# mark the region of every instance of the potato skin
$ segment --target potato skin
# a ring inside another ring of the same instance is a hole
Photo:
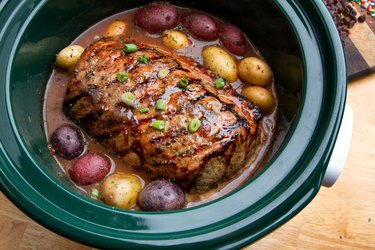
[[[159,180],[155,180],[148,184],[141,192],[138,198],[138,203],[141,208],[146,211],[165,211],[181,209],[185,206],[185,195],[181,188],[176,184],[168,180],[164,179]]]
[[[52,152],[59,156],[69,160],[71,160],[79,156],[84,150],[84,138],[82,133],[77,127],[67,124],[65,124],[56,129],[53,133],[50,139],[51,146]]]
[[[220,47],[215,45],[211,45],[204,48],[202,52],[203,62],[204,65],[225,79],[229,82],[233,82],[237,80],[238,76],[237,66],[236,62],[232,56],[228,54],[225,50]]]
[[[189,39],[188,39],[187,35],[179,31],[171,30],[167,30],[163,32],[162,39],[164,44],[173,49],[179,49],[187,47],[190,43]]]
[[[183,15],[181,18],[181,23],[192,35],[194,37],[200,40],[209,41],[214,40],[218,38],[219,26],[215,20],[209,16],[205,14],[201,13],[188,13],[190,14]]]
[[[109,158],[105,155],[100,153],[94,153],[88,152],[79,157],[73,164],[69,170],[69,174],[71,178],[76,184],[85,186],[86,185],[90,185],[98,182],[102,180],[109,172],[111,168],[111,162]]]
[[[135,14],[134,19],[135,25],[144,29],[151,32],[161,32],[168,29],[172,29],[177,26],[178,22],[178,17],[176,8],[168,2],[154,2],[138,10]]]
[[[100,187],[100,193],[103,201],[108,205],[116,207],[125,209],[129,209],[134,206],[137,200],[138,196],[141,191],[142,187],[141,183],[138,177],[130,174],[122,173],[117,172],[106,177],[102,183]]]
[[[245,54],[248,48],[248,42],[244,34],[240,29],[235,26],[229,24],[225,24],[221,29],[219,33],[220,42],[221,42],[225,49],[226,49],[231,53],[236,55],[241,56]]]
[[[107,31],[107,35],[110,36],[118,36],[124,33],[126,33],[125,32],[127,28],[127,24],[123,21],[120,21],[118,20],[113,22],[108,26]]]
[[[242,59],[238,67],[239,77],[247,83],[250,83],[259,86],[265,86],[269,85],[272,81],[273,75],[272,71],[268,65],[267,63],[256,57],[249,57]]]
[[[59,52],[56,57],[56,65],[61,68],[67,70],[71,70],[79,60],[80,57],[84,50],[84,48],[78,45],[70,45]]]
[[[270,91],[262,87],[258,86],[251,86],[243,89],[242,94],[245,97],[258,106],[263,114],[267,114],[271,113],[274,109],[276,105],[275,99],[274,98]]]

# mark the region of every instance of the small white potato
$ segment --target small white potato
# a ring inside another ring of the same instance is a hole
[[[124,173],[114,173],[105,178],[100,187],[100,193],[103,200],[106,204],[112,206],[125,209],[129,209],[136,203],[139,193],[141,192],[142,186],[139,178],[133,175]]]
[[[191,43],[186,34],[183,33],[179,31],[171,30],[167,30],[163,32],[162,39],[164,44],[173,49],[181,49],[186,47],[190,45],[190,43]]]
[[[110,24],[107,29],[107,35],[110,36],[118,36],[126,32],[127,27],[126,23],[123,21],[118,21],[120,20],[116,21],[115,21]]]
[[[266,86],[270,84],[272,82],[273,74],[270,68],[267,63],[256,57],[249,57],[242,59],[238,67],[239,77],[247,83],[250,83],[259,86]]]
[[[67,70],[71,70],[79,60],[80,57],[84,50],[84,48],[78,45],[72,45],[65,48],[58,53],[56,57],[56,65],[61,68]]]
[[[220,47],[215,45],[211,45],[204,48],[202,52],[203,62],[204,65],[225,79],[229,82],[233,82],[237,80],[238,75],[237,66],[235,59],[230,55],[226,51]]]
[[[267,114],[271,113],[274,109],[276,104],[275,100],[271,92],[264,88],[259,86],[251,86],[243,89],[242,94],[245,97],[259,107],[262,113]]]

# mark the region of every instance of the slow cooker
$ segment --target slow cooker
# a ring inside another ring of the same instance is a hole
[[[294,216],[312,200],[320,188],[338,133],[344,110],[346,94],[346,69],[343,48],[335,26],[322,1],[272,0],[267,1],[241,0],[171,1],[174,4],[202,10],[231,22],[245,31],[271,65],[279,88],[280,111],[275,146],[271,149],[266,166],[252,179],[237,190],[216,200],[196,207],[170,212],[142,212],[121,210],[97,203],[81,195],[79,190],[60,172],[56,162],[50,155],[42,124],[42,107],[44,90],[57,52],[67,45],[82,32],[104,18],[124,10],[144,5],[147,1],[110,0],[106,1],[85,1],[31,0],[26,1],[2,0],[0,4],[0,190],[26,214],[45,227],[73,240],[99,248],[124,249],[190,249],[196,247],[204,249],[240,248],[264,236]]]

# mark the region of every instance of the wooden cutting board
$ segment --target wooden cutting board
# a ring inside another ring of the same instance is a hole
[[[351,78],[357,77],[367,73],[370,71],[375,70],[375,18],[368,15],[366,21],[362,23],[357,22],[354,27],[350,29],[350,34],[344,41],[345,45],[344,46],[346,58],[347,65],[348,77]],[[358,16],[364,13],[362,9],[358,6],[355,7],[358,11]]]

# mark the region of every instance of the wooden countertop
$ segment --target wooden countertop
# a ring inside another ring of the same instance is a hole
[[[350,82],[349,86],[347,103],[352,107],[354,115],[353,136],[349,155],[344,170],[335,185],[330,188],[322,187],[313,201],[301,212],[288,222],[270,234],[244,249],[248,250],[263,249],[271,250],[276,249],[375,249],[375,119],[375,72],[365,77]],[[11,203],[7,199],[4,195],[0,193],[0,249],[62,249],[91,249],[91,248],[66,239],[49,231],[36,223],[26,216]]]

